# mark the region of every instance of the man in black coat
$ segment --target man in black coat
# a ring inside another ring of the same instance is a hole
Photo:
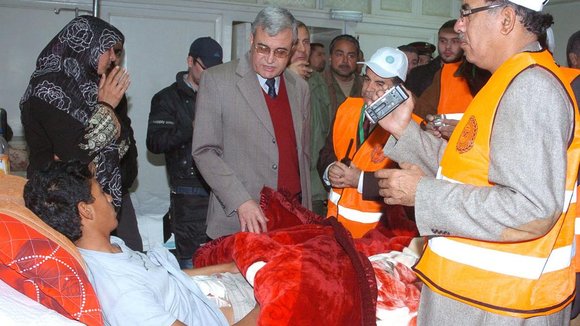
[[[171,191],[170,198],[171,202],[170,209],[171,229],[174,233],[176,246],[176,255],[182,268],[191,268],[193,255],[199,246],[207,241],[206,228],[206,218],[209,195],[208,187],[194,163],[191,152],[192,145],[193,123],[195,116],[195,105],[200,78],[203,71],[208,68],[222,63],[223,52],[221,46],[214,40],[209,37],[197,38],[191,45],[187,60],[188,70],[177,73],[176,82],[157,93],[152,100],[147,133],[147,148],[154,154],[164,153]]]

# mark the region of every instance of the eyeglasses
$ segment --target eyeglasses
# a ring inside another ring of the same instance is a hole
[[[255,44],[254,47],[256,50],[256,52],[262,55],[269,56],[271,52],[271,48],[263,44]],[[276,48],[278,49],[274,49],[273,53],[276,58],[283,59],[287,58],[291,52],[287,49],[283,48]]]
[[[461,8],[460,11],[460,19],[462,19],[478,12],[486,11],[492,9],[503,6],[505,6],[505,4],[493,4],[491,5],[474,8]]]
[[[203,70],[207,70],[207,67],[198,59],[195,60],[195,61],[202,69]]]

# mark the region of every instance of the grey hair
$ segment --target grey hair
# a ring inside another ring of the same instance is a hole
[[[297,22],[293,15],[287,9],[274,6],[269,6],[260,11],[252,24],[252,33],[255,37],[258,27],[263,28],[266,33],[270,36],[275,36],[282,31],[286,29],[291,29],[292,33],[292,45],[296,42],[298,37],[297,26]]]
[[[296,24],[298,29],[301,28],[303,28],[308,29],[308,28],[302,21],[298,20],[296,20]]]
[[[537,12],[528,8],[519,5],[512,2],[508,0],[494,0],[490,1],[488,0],[487,3],[497,3],[514,8],[516,14],[519,18],[520,23],[526,28],[526,30],[532,33],[538,37],[545,33],[550,26],[554,23],[552,15],[547,13],[541,12]],[[497,9],[491,9],[496,11]]]

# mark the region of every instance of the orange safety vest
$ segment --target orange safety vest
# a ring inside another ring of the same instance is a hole
[[[444,63],[441,69],[440,90],[439,102],[437,108],[437,113],[440,114],[463,113],[467,108],[473,99],[473,97],[466,81],[464,77],[458,77],[454,75],[463,62],[462,60],[458,62],[450,63]]]
[[[364,102],[362,98],[355,98],[349,97],[338,108],[333,128],[333,137],[334,151],[338,159],[345,157],[350,141],[354,144],[349,155],[353,164],[363,172],[373,172],[388,167],[392,161],[384,155],[383,148],[390,134],[378,125],[357,150],[356,145],[358,134],[358,122],[363,110]],[[376,201],[364,200],[356,188],[332,188],[329,194],[327,217],[334,216],[342,223],[345,228],[351,232],[353,238],[359,238],[377,225],[386,207],[384,201]]]
[[[580,243],[580,205],[577,205],[576,219],[575,226],[575,243],[576,247],[575,258],[575,269],[577,273],[580,272],[580,250],[578,250],[578,246]],[[567,67],[561,67],[562,72],[571,84],[576,78],[580,78],[580,69],[569,68]],[[580,185],[578,185],[577,191],[580,191]]]
[[[561,194],[565,199],[561,216],[547,234],[535,239],[516,242],[493,242],[454,237],[434,237],[430,239],[422,257],[415,267],[417,274],[430,289],[444,296],[493,313],[522,318],[552,314],[566,307],[574,298],[575,280],[573,253],[574,224],[576,208],[576,185],[580,156],[580,121],[570,85],[563,76],[549,52],[544,51],[537,53],[521,53],[508,60],[494,73],[489,82],[478,94],[464,115],[450,139],[443,156],[437,178],[459,183],[480,186],[493,186],[488,180],[490,142],[495,114],[503,94],[513,79],[521,72],[531,66],[539,65],[549,70],[562,82],[574,104],[574,138],[567,151],[567,166],[565,192]]]
[[[411,117],[412,120],[416,122],[416,123],[420,125],[423,121],[424,119],[413,113]]]

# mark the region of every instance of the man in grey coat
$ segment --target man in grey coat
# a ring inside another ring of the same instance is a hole
[[[378,170],[380,192],[388,204],[414,205],[418,230],[430,240],[415,270],[424,282],[419,310],[418,325],[563,325],[569,322],[570,306],[574,293],[573,269],[572,265],[575,207],[574,190],[578,166],[577,153],[578,133],[574,134],[576,108],[571,99],[571,91],[549,52],[542,50],[537,38],[553,23],[552,16],[542,13],[545,0],[464,0],[459,21],[455,25],[468,61],[493,73],[491,79],[474,99],[448,142],[431,136],[410,119],[414,103],[410,99],[378,123],[392,134],[385,147],[385,154],[399,163],[402,170]]]
[[[252,26],[249,53],[243,58],[209,69],[202,75],[197,102],[193,138],[192,152],[195,162],[211,189],[207,221],[207,235],[214,238],[242,231],[259,233],[267,230],[266,219],[258,204],[260,191],[265,186],[284,191],[290,195],[301,200],[303,205],[310,208],[309,138],[310,128],[310,96],[307,83],[297,75],[285,69],[297,38],[296,20],[288,10],[276,7],[268,7],[259,12]]]

